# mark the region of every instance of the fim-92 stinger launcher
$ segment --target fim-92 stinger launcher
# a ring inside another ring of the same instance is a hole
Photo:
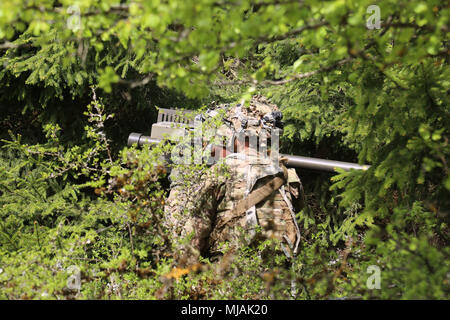
[[[182,111],[174,109],[166,109],[160,108],[158,115],[157,122],[152,125],[151,136],[146,136],[140,133],[131,133],[128,138],[128,146],[132,146],[134,144],[141,146],[145,144],[158,144],[166,138],[169,139],[184,136],[186,129],[193,128],[194,124],[193,116],[194,112],[192,111]],[[280,157],[283,157],[287,159],[286,164],[287,167],[293,167],[310,169],[333,172],[338,168],[342,169],[347,171],[351,169],[360,170],[367,170],[370,166],[353,163],[331,160],[293,155],[280,154]]]

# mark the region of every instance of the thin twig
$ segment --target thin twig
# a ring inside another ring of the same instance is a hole
[[[131,255],[134,256],[134,246],[132,234],[131,230],[130,225],[131,224],[127,223],[128,231],[129,231],[129,235],[131,247]]]

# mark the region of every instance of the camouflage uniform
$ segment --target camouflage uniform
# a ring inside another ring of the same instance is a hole
[[[257,239],[277,239],[284,243],[283,249],[288,256],[296,253],[300,234],[295,218],[294,204],[297,209],[301,207],[301,185],[294,169],[287,170],[288,174],[286,181],[280,188],[275,190],[262,201],[237,215],[231,217],[230,213],[241,200],[246,198],[252,191],[257,190],[263,186],[275,176],[284,176],[284,172],[278,170],[273,166],[264,162],[260,163],[252,158],[251,154],[247,157],[242,157],[242,154],[231,154],[224,159],[230,175],[221,190],[222,196],[217,203],[214,229],[207,239],[208,251],[213,255],[222,252],[221,244],[226,242],[233,247],[237,247],[241,243],[249,243]],[[261,232],[257,232],[258,226],[262,227]]]
[[[174,235],[182,237],[190,235],[190,245],[200,253],[214,255],[223,252],[222,244],[226,243],[233,248],[237,248],[241,242],[248,244],[257,239],[273,238],[281,241],[283,250],[289,256],[295,254],[300,240],[300,232],[295,219],[295,211],[300,210],[303,205],[303,192],[300,180],[293,169],[286,169],[283,164],[275,165],[268,157],[264,157],[250,146],[245,153],[232,153],[214,165],[202,175],[197,175],[195,185],[188,187],[182,183],[184,179],[174,179],[166,207],[167,226],[174,231]],[[253,97],[249,108],[222,106],[226,111],[226,125],[219,129],[219,135],[233,137],[243,132],[259,135],[264,134],[266,128],[276,130],[276,119],[270,116],[279,110],[261,97]],[[238,203],[242,203],[258,190],[262,190],[267,183],[272,183],[274,177],[280,177],[282,182],[278,188],[272,190],[265,187],[267,195],[257,203],[239,213],[234,210]]]
[[[212,174],[217,170],[211,169],[207,172],[199,172],[194,184],[186,182],[184,178],[188,173],[184,172],[172,172],[171,177],[172,182],[170,194],[166,200],[165,211],[165,225],[172,233],[174,239],[182,241],[188,239],[190,245],[182,244],[178,244],[178,249],[188,249],[190,254],[205,253],[207,239],[212,230],[215,217],[215,212],[219,199],[220,188],[223,184],[223,172]]]

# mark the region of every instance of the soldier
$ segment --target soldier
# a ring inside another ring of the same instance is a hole
[[[300,232],[295,217],[295,212],[301,209],[304,204],[302,185],[294,169],[287,169],[273,147],[277,147],[277,139],[282,130],[282,115],[277,106],[270,103],[263,97],[256,96],[251,99],[250,107],[222,105],[216,108],[225,112],[223,119],[224,124],[219,128],[217,135],[226,139],[226,145],[216,145],[211,152],[219,161],[202,174],[198,172],[178,172],[178,178],[173,178],[170,194],[165,207],[166,225],[177,239],[188,239],[180,247],[181,251],[193,257],[198,254],[214,257],[222,255],[225,247],[234,250],[242,244],[249,244],[258,240],[270,238],[279,240],[283,251],[289,258],[296,254],[300,238]],[[195,179],[195,183],[186,186],[186,178],[189,174]],[[273,143],[272,150],[268,147]]]

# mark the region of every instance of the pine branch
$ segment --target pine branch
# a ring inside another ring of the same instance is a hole
[[[17,44],[12,42],[7,41],[5,42],[0,44],[0,50],[5,50],[21,48],[28,47],[32,47],[32,44],[28,43]]]

